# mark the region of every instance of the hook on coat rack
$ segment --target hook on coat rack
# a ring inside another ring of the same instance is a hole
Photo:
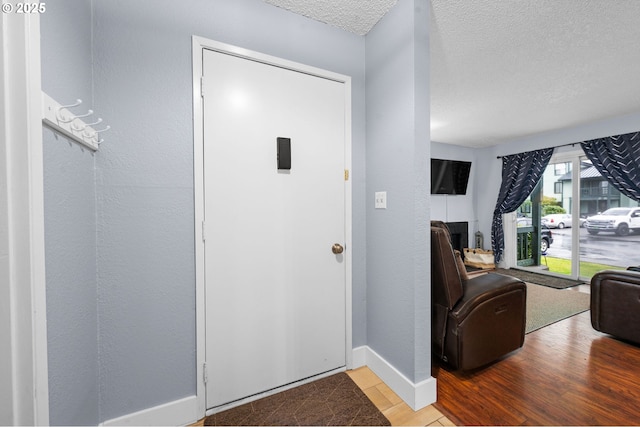
[[[64,123],[69,123],[74,120],[74,116],[67,110],[68,115],[64,115],[65,110],[81,105],[83,101],[81,99],[77,99],[75,103],[66,105],[61,105],[57,106],[55,113],[57,118],[59,122]]]
[[[89,127],[102,123],[102,118],[98,118],[95,122],[91,123],[86,123],[86,126],[90,126]]]
[[[71,129],[74,131],[78,132],[82,132],[87,126],[85,123],[80,120],[76,120],[74,119],[71,123]]]
[[[105,141],[104,140],[104,139],[99,138],[99,133],[109,131],[111,127],[108,124],[104,129],[96,130],[94,130],[94,142],[98,144],[100,144]]]
[[[93,110],[89,109],[87,113],[83,115],[79,115],[75,116],[71,122],[71,127],[74,131],[79,132],[83,131],[86,127],[91,125],[85,123],[81,120],[79,119],[86,117],[87,117],[93,114]]]
[[[89,123],[85,123],[79,120],[79,125],[74,121],[72,125],[73,130],[79,132],[80,132],[84,131],[87,127],[91,127],[97,124],[99,124],[103,121],[102,118],[98,118],[95,122]],[[84,133],[83,136],[84,137],[92,138],[93,136],[92,134],[88,134]],[[80,117],[81,116],[77,116],[76,118]],[[94,111],[90,110],[88,110],[92,112]]]
[[[90,109],[84,114],[78,115],[73,114],[69,109],[76,107],[82,104],[82,99],[77,99],[75,103],[66,105],[61,105],[48,95],[42,91],[42,119],[44,124],[53,129],[78,142],[94,151],[98,151],[99,145],[105,140],[99,139],[99,133],[109,130],[110,126],[100,130],[94,130],[91,126],[102,123],[102,118],[98,118],[94,123],[86,123],[82,119],[93,115],[94,111]]]
[[[89,109],[87,113],[83,115],[76,115],[75,118],[76,119],[87,117],[88,117],[94,113],[93,110]]]
[[[75,103],[66,105],[60,105],[58,108],[58,110],[72,108],[81,105],[83,101],[81,101],[83,100],[78,98]]]

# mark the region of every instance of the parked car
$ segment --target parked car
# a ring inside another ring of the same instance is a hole
[[[532,225],[532,218],[530,217],[526,217],[522,216],[524,217],[518,217],[517,220],[517,227],[531,227]]]
[[[588,233],[595,235],[601,232],[615,232],[617,235],[624,236],[628,235],[631,230],[635,232],[640,232],[640,207],[636,208],[611,208],[598,215],[592,216],[587,218],[586,226]]]
[[[541,235],[540,250],[543,254],[548,249],[553,242],[553,236],[551,231],[545,224],[541,224]],[[517,227],[532,227],[532,218],[528,217],[517,217]]]
[[[572,218],[570,214],[550,214],[545,216],[541,218],[542,223],[546,225],[550,228],[555,228],[562,229],[566,227],[571,227],[572,222]]]

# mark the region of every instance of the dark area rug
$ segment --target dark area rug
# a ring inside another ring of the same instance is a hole
[[[586,283],[583,281],[579,281],[568,279],[555,277],[537,273],[516,269],[502,269],[498,268],[494,272],[505,275],[515,277],[526,282],[537,284],[558,289],[564,289]]]
[[[284,426],[387,426],[391,424],[346,373],[339,373],[304,385],[281,392],[207,417],[204,421],[204,426],[257,426],[261,425]]]

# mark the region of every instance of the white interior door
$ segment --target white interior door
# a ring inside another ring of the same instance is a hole
[[[345,84],[327,79],[220,52],[205,50],[203,55],[205,232],[207,407],[211,408],[345,366],[346,303],[345,294],[345,253],[334,255],[332,245],[345,243]],[[277,137],[291,138],[291,170],[278,170],[276,156]]]

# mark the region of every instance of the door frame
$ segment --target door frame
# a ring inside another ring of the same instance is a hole
[[[579,225],[581,200],[581,176],[580,158],[585,156],[584,152],[580,147],[576,148],[572,147],[569,151],[554,152],[549,162],[549,165],[560,163],[571,163],[572,172],[572,198],[571,209],[567,212],[572,215],[572,223],[571,228],[572,232],[571,255],[571,273],[568,277],[575,280],[580,280],[580,229]],[[565,278],[568,276],[555,273],[549,274]],[[582,279],[587,280],[587,278]]]
[[[194,157],[194,219],[196,290],[196,388],[198,411],[199,415],[206,414],[206,389],[205,385],[206,371],[205,365],[206,359],[206,318],[204,232],[203,228],[204,214],[204,135],[203,128],[204,114],[201,93],[201,81],[203,66],[203,51],[206,49],[220,52],[336,81],[345,84],[345,170],[351,171],[352,158],[351,103],[351,78],[347,76],[235,46],[193,35],[192,40],[193,101]],[[347,177],[345,184],[345,330],[346,334],[345,355],[347,370],[353,367],[352,344],[352,185],[351,177]]]
[[[587,277],[580,276],[580,229],[579,225],[580,211],[581,182],[580,175],[580,158],[585,156],[583,151],[579,148],[573,148],[558,152],[554,152],[547,167],[559,163],[571,163],[572,171],[572,190],[571,197],[573,201],[571,209],[568,213],[572,215],[572,222],[571,229],[579,232],[572,232],[571,247],[572,247],[571,260],[571,274],[567,275],[543,270],[539,273],[554,277],[577,280],[591,280]],[[517,261],[517,253],[516,249],[517,241],[516,237],[518,229],[516,224],[517,216],[515,211],[504,215],[505,248],[504,255],[505,261],[504,268],[518,268]]]
[[[0,250],[0,342],[3,348],[0,352],[0,399],[5,407],[0,410],[0,422],[18,425],[49,425],[49,411],[44,233],[44,204],[41,101],[40,20],[38,14],[3,13],[0,17],[0,92],[3,101],[0,105],[0,175],[7,185],[0,191]]]

